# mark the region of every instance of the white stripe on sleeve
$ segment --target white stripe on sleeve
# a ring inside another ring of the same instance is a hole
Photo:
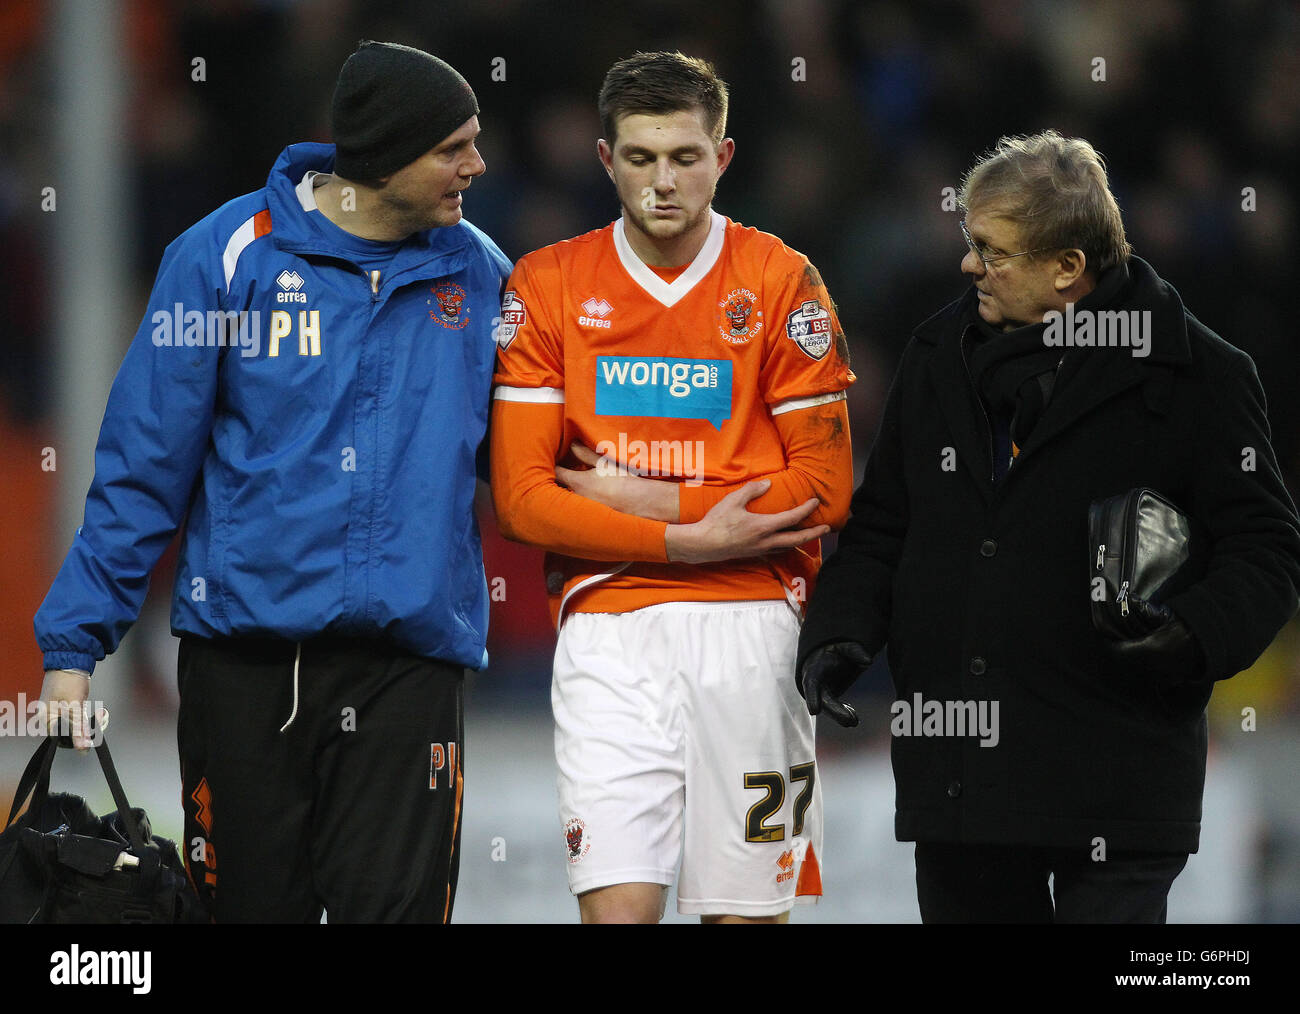
[[[255,215],[242,223],[230,238],[223,252],[222,259],[227,293],[231,282],[240,255],[247,246],[252,243],[255,238]]]
[[[789,399],[771,406],[770,411],[771,416],[846,400],[846,391],[840,391],[827,394],[809,397]]]
[[[563,404],[565,400],[564,390],[560,388],[543,387],[535,388],[526,388],[498,385],[494,391],[494,398],[498,400],[518,402]]]

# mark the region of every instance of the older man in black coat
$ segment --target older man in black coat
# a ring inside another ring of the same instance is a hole
[[[1001,140],[966,176],[961,191],[971,291],[918,327],[904,353],[850,518],[810,600],[799,648],[799,682],[811,712],[857,724],[840,695],[886,643],[896,694],[893,748],[899,841],[915,841],[919,903],[924,921],[1162,922],[1169,887],[1198,845],[1207,745],[1205,710],[1214,683],[1250,666],[1297,609],[1300,545],[1296,514],[1271,450],[1263,393],[1251,359],[1194,319],[1173,288],[1130,250],[1100,155],[1087,142],[1049,133]],[[1132,641],[1111,641],[1092,627],[1087,519],[1091,502],[1138,487],[1153,488],[1191,517],[1196,554],[1166,602],[1132,602],[1148,633]],[[979,723],[945,721],[965,714]]]

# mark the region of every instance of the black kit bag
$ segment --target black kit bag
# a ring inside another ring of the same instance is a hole
[[[66,793],[49,794],[50,771],[59,743],[54,736],[44,739],[22,773],[6,826],[0,837],[0,923],[120,924],[127,923],[206,923],[210,920],[189,881],[173,842],[153,835],[146,812],[129,805],[103,737],[94,749],[116,804],[116,811],[97,818],[81,797]],[[32,804],[18,821],[13,818],[30,791]]]
[[[1152,631],[1136,610],[1130,610],[1130,599],[1140,599],[1158,606],[1185,583],[1180,579],[1192,554],[1191,522],[1178,508],[1150,488],[1140,487],[1090,504],[1088,521],[1093,587],[1098,577],[1104,582],[1104,599],[1090,595],[1093,628],[1112,640],[1125,640],[1142,637]]]

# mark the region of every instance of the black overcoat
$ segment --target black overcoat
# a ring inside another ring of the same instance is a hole
[[[1131,282],[1114,300],[1119,309],[1152,310],[1153,344],[1146,358],[1127,348],[1070,348],[1047,406],[1006,477],[993,483],[989,423],[969,379],[960,338],[972,315],[973,289],[917,328],[903,355],[849,520],[809,602],[799,650],[800,665],[812,649],[835,640],[858,640],[875,656],[885,645],[898,699],[997,703],[997,745],[981,746],[981,736],[893,736],[898,840],[1071,846],[1194,852],[1198,845],[1207,745],[1205,709],[1214,682],[1250,666],[1297,609],[1300,551],[1296,514],[1271,450],[1263,392],[1251,359],[1187,314],[1177,293],[1140,258],[1130,259]],[[1199,579],[1167,603],[1195,634],[1206,666],[1175,686],[1118,663],[1090,622],[1089,503],[1141,485],[1157,490],[1194,519]]]

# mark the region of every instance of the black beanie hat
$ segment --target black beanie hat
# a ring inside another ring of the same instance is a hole
[[[347,179],[368,180],[389,175],[431,150],[480,110],[473,92],[463,77],[446,62],[422,50],[396,44],[363,40],[345,63],[338,78],[332,104],[332,126],[336,147],[335,173]]]

